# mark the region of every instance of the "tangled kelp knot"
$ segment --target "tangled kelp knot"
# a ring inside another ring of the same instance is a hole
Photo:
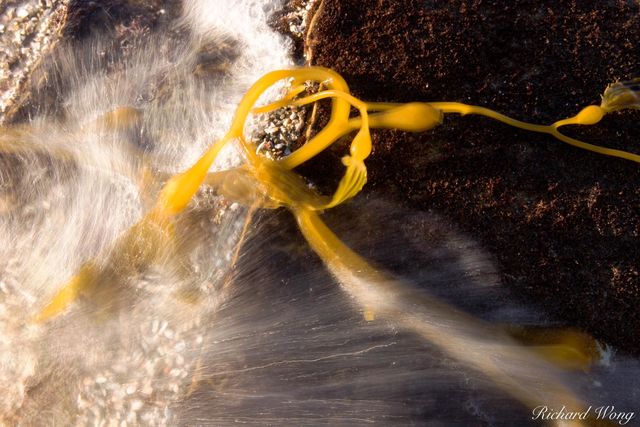
[[[238,106],[229,131],[209,148],[191,168],[166,180],[149,211],[116,241],[107,256],[108,261],[87,260],[79,271],[34,318],[35,323],[42,323],[65,312],[78,297],[103,293],[116,282],[124,282],[127,275],[160,261],[181,257],[175,244],[174,218],[186,209],[201,185],[208,184],[229,200],[256,208],[285,208],[292,212],[305,238],[347,292],[362,308],[367,318],[384,317],[434,343],[451,356],[486,374],[499,386],[525,404],[534,407],[544,402],[562,402],[569,409],[577,411],[586,405],[555,375],[556,367],[586,369],[598,356],[597,343],[583,334],[571,331],[550,335],[541,340],[528,333],[483,322],[449,306],[381,272],[346,246],[322,221],[320,214],[355,197],[367,182],[366,160],[372,151],[371,129],[387,128],[421,133],[440,124],[445,114],[479,114],[525,130],[549,134],[568,144],[601,154],[622,158],[640,163],[640,155],[593,145],[564,135],[558,130],[564,125],[596,125],[607,113],[626,108],[637,108],[637,83],[612,85],[606,91],[601,106],[587,106],[574,116],[546,125],[535,125],[513,119],[486,108],[453,102],[367,103],[351,95],[346,81],[333,70],[317,67],[269,72],[251,87]],[[283,107],[313,104],[324,99],[332,99],[331,116],[325,127],[291,155],[279,160],[271,160],[257,154],[257,149],[243,133],[250,115],[264,114]],[[342,160],[346,170],[334,193],[330,196],[322,195],[311,189],[293,169],[316,155],[343,137],[355,131],[348,153]],[[233,143],[240,145],[247,162],[237,168],[214,172],[209,171],[223,147]],[[127,121],[136,120],[139,112],[125,106],[100,119],[99,126],[126,126]],[[290,79],[290,92],[277,101],[263,106],[255,106],[265,91],[280,81]],[[188,288],[181,296],[197,304],[198,296]],[[308,82],[319,84],[324,89],[312,94],[307,93]],[[518,341],[535,341],[534,345],[527,347],[519,345]],[[534,373],[537,383],[532,385],[525,377]],[[7,144],[6,150],[21,150],[26,148]],[[149,171],[148,180],[164,180]],[[352,107],[359,113],[352,117]],[[520,368],[527,365],[527,374]]]

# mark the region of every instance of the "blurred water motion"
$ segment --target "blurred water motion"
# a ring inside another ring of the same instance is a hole
[[[435,345],[397,327],[392,319],[365,320],[362,309],[347,298],[298,234],[287,214],[259,217],[240,259],[241,266],[233,283],[237,291],[214,316],[206,341],[197,387],[175,406],[184,425],[191,425],[207,421],[213,425],[227,425],[232,423],[302,425],[357,425],[375,422],[388,425],[531,425],[531,410],[517,403],[482,374],[452,359]],[[356,202],[328,215],[331,226],[340,231],[350,245],[406,280],[419,285],[423,290],[483,318],[494,322],[553,326],[540,313],[520,303],[498,284],[491,261],[480,247],[459,233],[444,220],[432,214],[412,212],[378,200]],[[589,374],[564,375],[563,379],[591,404],[611,404],[633,411],[639,381],[631,374],[639,369],[638,362],[615,357],[608,365],[599,365]],[[448,318],[440,318],[443,332],[447,330]],[[530,366],[521,365],[522,376],[526,376]],[[532,369],[530,379],[534,384],[537,380]],[[474,337],[491,341],[493,336]],[[386,224],[374,229],[371,224]]]
[[[230,2],[217,21],[202,9],[207,3],[193,2],[184,15],[192,35],[175,31],[134,42],[126,54],[102,55],[111,48],[104,39],[62,50],[51,61],[61,91],[55,109],[40,108],[38,116],[27,125],[3,132],[0,141],[0,418],[6,425],[224,425],[240,423],[262,425],[356,425],[377,422],[384,425],[525,425],[531,422],[530,409],[519,405],[482,374],[450,358],[437,347],[387,319],[368,316],[341,289],[307,245],[287,212],[252,212],[217,195],[215,188],[204,186],[189,210],[177,220],[176,231],[180,260],[166,259],[126,276],[115,274],[98,294],[81,298],[64,314],[43,325],[32,324],[33,317],[84,261],[97,257],[106,264],[113,241],[145,212],[162,179],[189,165],[211,141],[226,130],[234,107],[247,86],[267,70],[290,66],[286,43],[265,26],[267,10],[251,2]],[[489,254],[434,213],[415,212],[369,195],[325,215],[332,229],[357,252],[419,289],[477,317],[495,323],[553,326],[541,313],[510,295],[501,285]],[[615,356],[589,373],[562,374],[564,380],[591,404],[612,405],[631,412],[640,394],[639,362]],[[238,163],[239,155],[230,149],[216,167],[223,168]],[[197,289],[201,297],[194,301],[180,297],[182,289]],[[213,51],[220,66],[207,73]],[[249,22],[253,31],[234,34]],[[433,321],[445,330],[446,317]],[[115,271],[126,266],[102,265]]]

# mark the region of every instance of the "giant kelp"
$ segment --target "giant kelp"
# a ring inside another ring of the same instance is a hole
[[[445,304],[380,271],[347,247],[322,221],[321,213],[351,199],[361,191],[367,180],[365,161],[372,150],[370,128],[390,128],[416,132],[426,131],[440,124],[445,113],[480,114],[522,129],[548,134],[568,144],[597,153],[639,162],[639,155],[598,146],[574,139],[560,133],[559,128],[568,125],[595,125],[606,114],[621,109],[638,107],[636,81],[616,83],[606,89],[601,106],[587,106],[575,115],[548,125],[535,125],[512,119],[487,108],[448,102],[415,102],[407,104],[367,103],[352,96],[344,79],[331,70],[315,67],[270,72],[250,88],[238,106],[230,130],[209,148],[191,168],[168,179],[162,186],[151,209],[132,227],[119,238],[104,259],[87,261],[76,274],[34,318],[38,324],[64,312],[80,294],[90,297],[110,292],[114,282],[123,282],[127,275],[156,263],[171,262],[181,256],[174,244],[174,223],[176,216],[185,210],[201,185],[206,182],[228,199],[251,207],[270,208],[284,207],[293,213],[305,238],[348,293],[364,310],[366,317],[383,316],[427,339],[455,358],[481,371],[522,402],[534,408],[542,402],[562,401],[571,410],[579,411],[584,405],[559,378],[558,371],[547,360],[571,368],[586,369],[598,354],[595,343],[582,334],[567,332],[529,348],[518,345],[509,330],[483,322]],[[256,148],[243,134],[250,114],[262,114],[289,105],[305,105],[327,98],[332,98],[331,118],[323,129],[298,150],[283,159],[274,161],[256,154]],[[291,170],[346,135],[355,132],[348,155],[343,158],[346,171],[334,194],[328,197],[311,190],[303,179]],[[245,156],[245,164],[230,170],[209,172],[223,146],[231,143],[239,144]],[[292,79],[290,92],[274,103],[256,107],[259,98],[271,86],[284,79]],[[99,119],[100,126],[120,126],[137,117],[136,111],[120,110]],[[522,364],[526,365],[526,376],[534,372],[540,381],[533,386],[523,378]],[[306,84],[309,80],[328,89],[308,94]],[[179,294],[197,305],[197,295]],[[521,339],[531,339],[529,334],[517,333]],[[358,112],[354,117],[351,113],[352,107]]]

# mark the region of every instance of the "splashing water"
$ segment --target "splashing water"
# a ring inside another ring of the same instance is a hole
[[[184,394],[206,331],[202,323],[224,298],[224,284],[247,211],[203,189],[190,212],[178,220],[176,233],[180,233],[180,262],[158,262],[152,268],[130,271],[132,267],[116,262],[98,267],[111,270],[111,280],[96,300],[80,300],[74,312],[41,328],[31,326],[30,318],[87,259],[113,260],[112,243],[142,216],[155,189],[147,178],[149,172],[172,174],[190,164],[209,142],[227,128],[236,103],[252,81],[272,67],[290,66],[286,44],[266,27],[266,11],[256,2],[228,2],[229,15],[205,24],[198,21],[203,16],[212,16],[205,1],[184,4],[185,16],[175,29],[132,42],[133,48],[126,52],[115,52],[108,39],[99,36],[84,44],[76,43],[58,50],[45,67],[57,80],[57,92],[63,94],[52,112],[44,109],[29,125],[1,133],[1,244],[0,357],[1,419],[8,423],[31,425],[54,421],[58,425],[85,424],[108,420],[161,424],[170,422],[169,405]],[[205,296],[199,305],[174,296],[184,287],[198,290]],[[221,167],[237,163],[238,155],[231,148],[218,159]]]

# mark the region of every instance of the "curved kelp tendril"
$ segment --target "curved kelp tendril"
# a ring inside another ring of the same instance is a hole
[[[144,248],[151,247],[172,247],[172,222],[176,215],[184,211],[204,180],[222,148],[232,140],[240,141],[243,147],[249,147],[243,137],[243,128],[252,108],[264,91],[279,81],[292,77],[301,81],[307,80],[324,81],[329,88],[348,93],[348,85],[337,73],[320,68],[275,71],[267,74],[254,84],[244,96],[237,109],[230,129],[224,137],[212,145],[193,166],[186,171],[170,178],[161,189],[154,207],[139,221],[118,239],[116,246],[119,250],[110,251],[106,265],[115,265],[115,263],[134,264],[138,267],[143,267],[158,261],[167,252],[155,250],[143,250],[140,255],[133,256],[130,260],[125,256],[115,256],[110,254],[135,254],[135,248],[128,250],[128,246],[134,242]],[[53,297],[51,301],[35,317],[35,322],[43,322],[65,311],[80,295],[102,290],[101,284],[109,282],[108,277],[112,269],[106,268],[101,270],[96,267],[99,263],[92,259],[83,264],[80,271],[96,271],[96,274],[79,274],[70,279]],[[337,97],[333,103],[332,116],[328,127],[317,135],[315,139],[332,141],[341,134],[334,129],[341,128],[349,122],[349,103]],[[162,242],[151,238],[143,231],[151,228],[164,229]],[[245,149],[251,165],[257,170],[260,160],[253,149]]]
[[[174,217],[185,210],[203,182],[213,186],[227,198],[245,205],[269,208],[285,207],[294,214],[304,237],[347,292],[358,302],[369,318],[373,314],[385,316],[437,345],[453,357],[483,372],[516,398],[529,406],[562,402],[570,410],[579,410],[585,406],[555,374],[555,369],[545,360],[551,360],[562,366],[584,369],[598,357],[592,338],[577,339],[575,334],[559,335],[552,344],[542,343],[529,348],[518,344],[504,328],[487,324],[381,273],[347,247],[323,222],[319,213],[339,205],[357,195],[366,183],[367,174],[365,162],[372,149],[370,128],[388,128],[414,132],[426,131],[441,123],[444,114],[480,114],[521,129],[549,134],[564,142],[590,151],[640,162],[640,156],[628,152],[601,147],[570,138],[560,133],[559,128],[566,125],[594,125],[606,114],[624,108],[638,108],[637,81],[630,85],[614,84],[607,89],[601,106],[588,106],[574,116],[548,125],[535,125],[513,119],[486,108],[453,102],[367,103],[352,96],[344,79],[334,71],[319,67],[275,71],[265,75],[250,88],[238,106],[229,131],[223,138],[213,144],[190,169],[170,178],[161,189],[154,207],[140,221],[117,240],[115,253],[106,265],[127,263],[134,270],[175,255],[172,243]],[[331,114],[327,125],[301,147],[283,159],[271,160],[257,154],[257,148],[244,137],[243,130],[250,114],[261,114],[290,105],[311,104],[323,99],[332,99]],[[346,171],[333,195],[325,196],[314,192],[292,169],[315,156],[344,136],[355,131],[348,156],[342,158]],[[98,269],[96,261],[88,261],[35,318],[39,323],[64,312],[80,294],[94,292],[110,283],[106,278],[114,271],[108,268]],[[247,162],[238,168],[217,172],[209,172],[221,149],[230,142],[239,143],[245,153]],[[262,94],[273,85],[285,79],[292,79],[290,92],[278,101],[261,107],[254,106]],[[308,80],[328,89],[311,94],[305,94]],[[536,384],[530,384],[531,371],[537,378]],[[360,115],[350,117],[352,106]],[[532,337],[520,334],[521,342]]]

